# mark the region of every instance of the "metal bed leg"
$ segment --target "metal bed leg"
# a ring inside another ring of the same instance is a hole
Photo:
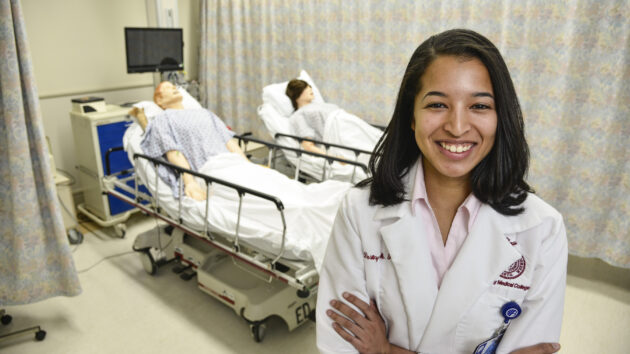
[[[299,175],[301,167],[301,156],[298,156],[298,161],[295,172],[294,179],[294,180],[298,180]]]
[[[210,235],[208,231],[209,225],[208,219],[209,211],[209,204],[210,196],[209,192],[210,192],[211,185],[207,180],[206,182],[206,189],[207,191],[205,205],[204,226],[204,231],[203,235],[208,238],[213,239]]]
[[[240,225],[241,213],[242,207],[243,193],[239,192],[238,194],[239,198],[238,212],[237,216],[237,220],[235,234],[234,246],[234,250],[239,251],[239,231]]]
[[[351,178],[351,183],[354,183],[354,178],[356,174],[356,170],[357,166],[355,164],[353,167],[353,170]],[[358,152],[355,152],[355,162],[358,162],[359,154]]]

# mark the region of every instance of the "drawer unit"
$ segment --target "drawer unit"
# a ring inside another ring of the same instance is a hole
[[[107,161],[107,152],[111,149],[123,147],[122,138],[127,128],[133,123],[133,119],[127,114],[129,108],[112,105],[107,105],[105,112],[92,112],[88,113],[72,112],[70,114],[75,145],[76,166],[84,198],[84,203],[78,206],[79,211],[91,218],[102,226],[109,226],[124,222],[134,207],[114,197],[104,194],[102,179],[107,172],[109,162],[110,174],[130,169],[132,166],[125,151],[117,150],[111,152]],[[133,179],[127,183],[134,188]],[[119,178],[125,177],[130,174],[122,174]],[[141,190],[148,192],[142,185]]]

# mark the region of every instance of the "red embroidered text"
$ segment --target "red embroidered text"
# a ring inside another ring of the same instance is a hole
[[[370,255],[366,253],[368,252],[363,252],[363,258],[369,260],[375,261],[377,262],[380,260],[391,260],[391,256],[389,254],[385,257],[386,256],[382,253],[379,255]]]
[[[515,283],[508,282],[500,280],[495,280],[497,281],[494,281],[493,285],[499,285],[514,288],[526,291],[530,289],[530,286],[527,286]]]

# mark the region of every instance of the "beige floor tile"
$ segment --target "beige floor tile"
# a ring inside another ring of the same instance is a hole
[[[0,329],[0,334],[36,324],[41,325],[48,335],[43,342],[35,342],[31,336],[0,343],[0,353],[17,354],[44,353],[48,354],[171,353],[195,352],[204,353],[317,353],[315,346],[315,324],[310,322],[290,333],[280,320],[271,320],[263,343],[255,343],[250,335],[248,325],[229,308],[197,289],[195,280],[184,281],[170,271],[170,265],[161,268],[156,276],[149,276],[142,267],[138,255],[131,251],[131,245],[136,234],[155,227],[155,221],[136,214],[128,223],[128,234],[124,239],[116,238],[112,230],[99,228],[92,223],[82,223],[80,227],[87,234],[83,244],[72,247],[83,290],[82,294],[73,298],[55,298],[34,304],[6,308],[14,319],[10,325]],[[630,280],[630,271],[611,267],[600,261],[579,259],[571,256],[562,337],[563,353],[593,353],[630,354]]]

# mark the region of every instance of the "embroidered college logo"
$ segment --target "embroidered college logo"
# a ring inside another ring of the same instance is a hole
[[[521,258],[512,264],[511,264],[509,268],[500,275],[501,278],[508,279],[513,279],[517,278],[523,274],[526,268],[526,262],[523,256]]]

